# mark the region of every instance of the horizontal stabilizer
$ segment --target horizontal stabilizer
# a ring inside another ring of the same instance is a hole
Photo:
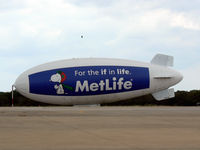
[[[158,72],[157,74],[152,77],[155,79],[169,79],[173,77],[173,75],[166,72]]]
[[[172,88],[170,89],[166,89],[152,94],[155,99],[158,100],[158,101],[167,99],[172,98],[175,96],[174,91],[174,89]]]
[[[164,66],[173,66],[173,56],[166,55],[162,54],[159,54],[155,55],[151,61],[152,65],[153,64]]]

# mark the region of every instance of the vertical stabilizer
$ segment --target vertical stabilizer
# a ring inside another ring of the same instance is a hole
[[[162,54],[159,54],[155,55],[151,61],[152,65],[153,64],[164,66],[171,66],[172,68],[173,64],[173,60],[174,62],[173,56],[166,55]]]
[[[155,99],[158,100],[158,101],[167,99],[172,98],[175,96],[174,90],[172,87],[171,89],[167,89],[160,91],[157,92],[152,94]]]

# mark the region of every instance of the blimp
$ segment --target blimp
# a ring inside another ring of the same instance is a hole
[[[108,103],[124,100],[150,94],[158,101],[174,97],[174,89],[170,88],[181,81],[183,77],[180,73],[172,68],[174,60],[172,56],[162,54],[158,54],[153,57],[150,63],[141,62],[132,60],[116,59],[110,58],[82,58],[61,60],[39,65],[28,70],[21,74],[16,80],[14,85],[17,91],[26,97],[36,101],[52,104],[65,105],[84,105]]]

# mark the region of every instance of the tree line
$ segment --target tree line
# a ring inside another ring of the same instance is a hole
[[[174,106],[195,106],[200,105],[200,90],[193,90],[191,91],[179,91],[175,92],[175,97],[173,98],[161,101],[156,101],[150,94],[148,95],[143,96],[135,98],[125,100],[111,103],[102,104],[101,106],[128,106],[139,105],[143,106],[152,105]],[[22,95],[16,91],[14,91],[14,105],[17,106],[57,106],[44,103],[34,101],[27,98]],[[11,106],[12,104],[12,93],[10,92],[0,92],[0,106]]]

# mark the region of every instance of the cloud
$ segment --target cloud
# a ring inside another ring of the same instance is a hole
[[[1,22],[0,27],[0,45],[1,59],[4,64],[2,67],[4,74],[10,71],[16,77],[22,72],[29,68],[39,64],[54,60],[78,57],[104,57],[121,58],[145,61],[149,62],[155,53],[163,53],[175,56],[175,68],[183,70],[199,64],[200,56],[199,52],[200,34],[200,22],[198,1],[189,2],[184,0],[180,3],[169,0],[152,0],[148,1],[144,0],[100,0],[88,0],[84,1],[78,0],[59,0],[55,1],[51,0],[12,0],[8,1],[0,0],[0,18]],[[82,34],[85,38],[79,38]]]
[[[195,20],[195,18],[193,19],[189,19],[192,17],[188,16],[187,18],[187,15],[182,13],[178,13],[180,14],[174,14],[176,15],[172,16],[172,21],[171,19],[170,25],[173,27],[181,27],[187,29],[196,30],[200,30],[200,23]]]

